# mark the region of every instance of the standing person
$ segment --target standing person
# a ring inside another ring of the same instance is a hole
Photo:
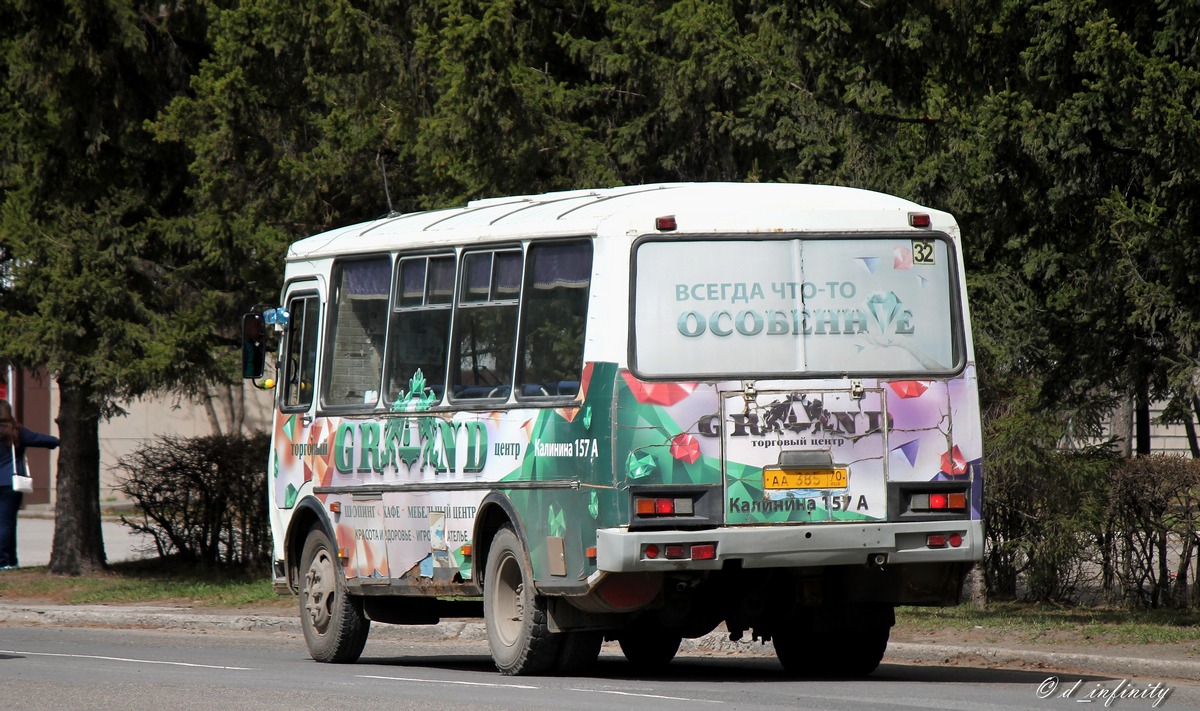
[[[60,442],[58,438],[51,435],[37,433],[23,427],[13,416],[11,405],[6,401],[0,400],[0,571],[18,568],[16,528],[18,511],[23,499],[23,493],[14,491],[12,484],[15,465],[20,473],[25,473],[24,453],[27,447],[57,448]]]

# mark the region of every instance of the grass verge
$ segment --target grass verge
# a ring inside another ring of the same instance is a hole
[[[183,604],[198,607],[241,607],[294,609],[296,604],[293,598],[276,595],[267,576],[242,571],[206,568],[155,559],[113,564],[107,573],[75,577],[51,575],[44,566],[0,572],[0,600],[34,602],[45,604]]]
[[[1058,644],[1067,638],[1079,642],[1112,645],[1178,644],[1200,643],[1200,612],[1177,610],[1131,610],[1115,608],[1080,607],[1060,607],[1010,602],[997,602],[979,610],[966,605],[949,608],[898,608],[896,625],[916,634],[941,635],[948,633],[980,638],[1017,638],[1030,643]]]

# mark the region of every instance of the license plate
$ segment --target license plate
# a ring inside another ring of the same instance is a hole
[[[763,473],[764,479],[764,488],[770,490],[793,489],[845,489],[848,484],[848,471],[845,467],[831,469],[765,469]]]

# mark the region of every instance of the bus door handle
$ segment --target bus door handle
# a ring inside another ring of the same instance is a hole
[[[304,427],[307,427],[312,424],[313,420],[313,415],[305,413],[301,417],[301,422]]]

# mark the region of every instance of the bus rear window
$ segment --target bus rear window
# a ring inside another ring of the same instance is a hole
[[[635,258],[633,366],[638,373],[651,377],[756,377],[822,373],[876,375],[948,373],[962,366],[961,330],[954,256],[945,238],[932,234],[913,237],[803,238],[764,240],[730,239],[647,241],[638,245]]]

